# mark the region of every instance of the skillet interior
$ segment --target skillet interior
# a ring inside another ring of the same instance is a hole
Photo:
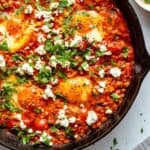
[[[62,150],[80,149],[86,147],[100,139],[110,132],[123,118],[128,111],[134,101],[135,98],[138,93],[141,83],[147,73],[150,69],[150,57],[147,52],[146,49],[143,36],[139,22],[137,17],[134,11],[128,1],[116,0],[116,3],[123,13],[126,20],[128,24],[129,29],[131,33],[131,37],[132,41],[135,51],[135,73],[132,81],[131,84],[128,89],[126,95],[124,99],[124,103],[121,106],[117,113],[116,113],[102,126],[97,130],[88,135],[79,141],[77,142],[70,143],[66,145],[62,145],[59,147],[52,148],[55,149],[64,149]],[[30,150],[34,149],[39,150],[44,150],[52,149],[42,145],[35,147],[28,145],[23,146],[17,139],[17,138],[6,130],[1,128],[0,133],[0,143],[5,146],[11,149]]]

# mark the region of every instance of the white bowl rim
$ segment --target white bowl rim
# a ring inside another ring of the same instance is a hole
[[[135,0],[136,3],[145,10],[149,11],[150,13],[150,4],[147,4],[143,1],[145,0]]]

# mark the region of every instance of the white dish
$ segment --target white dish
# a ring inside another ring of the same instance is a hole
[[[145,3],[144,0],[135,0],[136,3],[141,7],[146,10],[150,12],[150,4]]]

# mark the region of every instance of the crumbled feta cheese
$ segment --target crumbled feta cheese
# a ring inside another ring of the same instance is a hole
[[[57,45],[62,45],[63,44],[63,40],[61,39],[56,39],[55,38],[54,43],[55,45],[59,44]]]
[[[43,55],[47,54],[46,53],[46,49],[45,51],[44,45],[41,45],[35,49],[35,52],[42,56]]]
[[[33,129],[29,128],[28,131],[28,133],[33,133]]]
[[[103,92],[104,94],[104,88],[102,88],[98,87],[97,90],[98,92],[102,94]]]
[[[100,45],[100,51],[102,52],[106,52],[107,51],[107,47],[104,45]]]
[[[56,56],[52,55],[50,59],[49,65],[55,68],[56,68],[57,64],[57,60]]]
[[[54,34],[59,34],[60,33],[60,29],[52,29],[51,33],[52,32]]]
[[[69,123],[75,123],[76,121],[76,117],[72,117],[68,119],[69,121]]]
[[[31,5],[28,5],[24,11],[25,14],[31,14],[33,11],[33,9]]]
[[[4,58],[1,54],[0,57],[0,69],[4,70],[6,66],[6,63]]]
[[[51,77],[51,81],[52,85],[56,85],[58,83],[58,79],[55,77]]]
[[[53,9],[57,9],[59,5],[59,2],[51,2],[50,7],[51,11]]]
[[[105,55],[109,56],[113,54],[112,53],[111,51],[107,51],[106,53],[105,51]]]
[[[98,83],[101,88],[105,88],[106,86],[106,81],[102,81],[98,82]]]
[[[86,121],[89,126],[93,125],[92,124],[96,123],[96,122],[98,119],[97,114],[93,111],[88,111],[88,115]]]
[[[51,31],[49,27],[47,25],[43,25],[41,28],[41,30],[45,33],[49,33]]]
[[[20,122],[20,127],[21,129],[25,129],[26,127],[26,126],[22,120]]]
[[[59,120],[59,124],[64,127],[68,127],[69,126],[69,122],[67,118],[62,118],[64,119]]]
[[[82,70],[88,71],[89,69],[89,64],[87,62],[83,62],[81,65],[81,67],[84,69]]]
[[[110,109],[107,109],[105,112],[105,114],[112,114],[114,112]]]
[[[67,0],[68,2],[68,6],[70,6],[74,4],[75,2],[75,0]]]
[[[58,114],[58,118],[56,122],[58,124],[59,124],[64,127],[68,127],[69,125],[69,119],[68,121],[66,114],[65,116],[65,111],[66,110],[63,109],[59,110]]]
[[[53,98],[51,99],[55,100],[55,96],[52,90],[52,87],[49,85],[48,84],[44,92],[43,97],[46,101],[48,98]]]
[[[43,34],[39,34],[37,40],[39,43],[42,43],[46,41],[46,39]]]
[[[44,18],[45,23],[46,21],[50,21],[54,19],[52,16],[50,11],[36,11],[35,13],[35,17],[36,19],[40,19]]]
[[[33,75],[34,69],[33,71],[32,65],[31,67],[28,63],[24,63],[22,66],[18,67],[17,72],[18,73],[21,75],[24,75],[25,73],[29,75]]]
[[[40,59],[36,62],[35,67],[35,69],[40,70],[41,70],[42,66],[43,68],[44,62],[40,61],[42,60]]]
[[[102,39],[102,35],[101,37],[100,33],[97,28],[92,29],[90,32],[89,31],[86,35],[86,36],[89,42],[98,41],[99,43]]]
[[[100,69],[99,73],[98,73],[101,78],[104,78],[105,74],[105,73],[104,69]]]
[[[115,78],[122,76],[121,75],[121,69],[117,67],[112,68],[110,70],[110,74]]]
[[[39,141],[42,142],[48,142],[49,140],[49,144],[50,146],[53,145],[52,140],[51,142],[52,137],[49,135],[47,135],[49,134],[44,131],[41,135]]]
[[[75,35],[74,39],[73,39],[70,44],[71,48],[73,46],[78,46],[79,43],[82,42],[82,37],[78,35]]]

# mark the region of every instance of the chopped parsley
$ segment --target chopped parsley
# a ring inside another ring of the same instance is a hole
[[[1,44],[0,45],[0,50],[8,51],[9,50],[8,45],[6,41],[5,41]]]
[[[58,130],[56,126],[52,126],[50,129],[51,134],[52,133],[56,133]]]
[[[123,50],[122,54],[124,58],[128,58],[129,47],[128,49],[128,47],[124,47]]]
[[[144,130],[142,127],[140,130],[141,135],[142,133],[143,135]]]
[[[47,69],[44,65],[41,70],[40,70],[38,74],[35,78],[36,81],[43,84],[46,84],[50,82],[51,72],[51,70]]]
[[[73,130],[72,129],[68,127],[68,128],[65,129],[65,132],[66,136],[70,137],[68,138],[73,138],[74,134],[73,136]]]
[[[42,113],[42,110],[38,108],[35,108],[34,111],[35,113],[40,114]]]
[[[117,93],[112,93],[111,96],[112,97],[114,101],[118,101],[120,97]]]

